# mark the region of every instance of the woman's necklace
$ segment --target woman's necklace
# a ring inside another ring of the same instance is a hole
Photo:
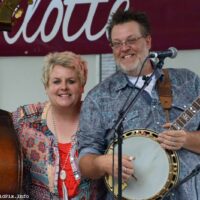
[[[70,156],[71,152],[71,148],[70,148],[68,153],[67,154],[66,158],[63,165],[61,167],[60,171],[59,176],[62,182],[62,183],[63,199],[66,200],[68,200],[68,193],[65,183],[66,178],[67,180],[67,174],[65,168],[67,162]],[[57,139],[58,142],[57,128],[56,130],[56,123],[53,112],[53,109],[51,109],[52,121],[54,132]],[[73,159],[73,158],[74,157],[70,158]]]
[[[63,198],[64,200],[68,200],[68,193],[65,183],[66,177],[67,179],[67,174],[65,169],[64,169],[68,159],[69,158],[71,149],[69,149],[69,151],[67,155],[63,165],[60,170],[59,176],[62,182],[62,186]],[[58,138],[56,126],[56,123],[53,112],[53,109],[51,109],[52,121],[54,132],[57,139],[57,143],[58,142]]]
[[[66,181],[65,180],[67,177],[66,171],[64,170],[65,166],[70,154],[70,149],[69,151],[66,158],[64,163],[60,171],[60,172],[59,176],[62,181]]]

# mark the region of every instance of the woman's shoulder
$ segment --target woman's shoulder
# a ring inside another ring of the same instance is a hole
[[[37,102],[39,103],[35,103],[23,105],[17,108],[17,110],[12,113],[13,118],[17,119],[17,121],[22,120],[26,120],[30,121],[34,120],[42,115],[44,108],[47,103],[48,102]]]

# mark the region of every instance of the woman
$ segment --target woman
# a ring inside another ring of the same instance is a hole
[[[43,82],[49,101],[43,103],[31,104],[19,107],[16,112],[12,113],[15,128],[17,132],[23,150],[24,158],[24,193],[29,195],[29,199],[42,199],[46,200],[51,199],[68,199],[72,200],[85,199],[89,199],[89,182],[85,180],[81,181],[76,162],[77,154],[74,135],[78,129],[80,108],[81,108],[81,97],[83,93],[87,78],[87,69],[86,62],[79,56],[71,52],[67,52],[55,53],[51,53],[46,56],[43,69]]]

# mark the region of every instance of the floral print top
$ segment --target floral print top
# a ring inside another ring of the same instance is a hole
[[[57,140],[53,133],[48,129],[47,125],[46,116],[48,109],[50,105],[47,101],[43,103],[31,104],[19,107],[16,111],[12,113],[13,123],[18,136],[23,153],[23,191],[30,199],[41,200],[55,199],[59,199],[58,191],[57,187],[58,187],[59,160],[60,160]],[[89,199],[90,183],[86,180],[81,182],[79,189],[79,194],[70,200]],[[74,172],[77,173],[77,163],[75,158],[71,164]],[[73,147],[76,148],[75,142]]]

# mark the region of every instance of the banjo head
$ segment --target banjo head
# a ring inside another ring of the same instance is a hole
[[[128,183],[123,183],[122,188],[122,194],[123,198],[131,200],[156,199],[160,198],[172,187],[177,183],[179,171],[179,165],[177,153],[173,151],[168,151],[164,150],[156,140],[157,133],[150,130],[142,129],[125,132],[123,135],[122,152],[126,155],[135,157],[135,160],[132,161],[134,166],[134,174],[137,179],[131,178]],[[113,191],[116,197],[118,193],[118,180],[114,178],[114,191],[113,190],[113,183],[112,176],[106,176],[105,179],[106,184],[112,193]],[[114,153],[117,153],[118,149],[117,140],[116,140],[108,147],[106,154],[112,154],[114,148]]]

